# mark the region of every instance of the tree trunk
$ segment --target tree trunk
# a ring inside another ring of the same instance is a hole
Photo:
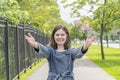
[[[100,28],[101,27],[100,37],[101,49],[102,60],[106,59],[105,58],[104,53],[103,42],[102,43],[103,37],[103,31],[105,26],[104,25],[104,20],[105,12],[105,8],[103,11],[102,18],[103,16],[102,21]],[[106,0],[104,0],[104,6],[106,4]]]
[[[107,49],[109,47],[108,36],[107,34],[106,37]]]
[[[101,30],[100,37],[101,49],[102,60],[106,59],[105,58],[104,53],[103,42],[102,43],[103,37],[103,24],[101,24]]]

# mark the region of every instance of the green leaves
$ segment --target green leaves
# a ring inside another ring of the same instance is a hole
[[[54,24],[60,23],[64,23],[60,17],[59,10],[57,5],[55,1],[53,0],[0,0],[0,17],[4,17],[11,20],[14,24],[18,24],[19,22],[23,22],[31,25],[32,26],[33,26],[45,32],[46,33],[50,33],[52,28],[56,25]]]
[[[13,20],[11,21],[15,24],[17,24],[21,21],[23,21],[23,19],[28,19],[28,17],[24,17],[24,16],[28,16],[28,13],[25,11],[23,11],[19,10],[20,7],[17,1],[13,0],[3,0],[5,1],[1,1],[0,6],[0,13],[1,15],[0,16],[3,17],[4,17],[8,19]]]

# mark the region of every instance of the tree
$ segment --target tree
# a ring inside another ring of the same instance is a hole
[[[79,11],[81,9],[85,7],[83,6],[87,6],[85,5],[89,6],[88,14],[89,13],[93,12],[92,13],[94,14],[90,16],[91,18],[91,22],[90,20],[89,25],[93,27],[93,29],[100,33],[100,37],[101,49],[101,53],[103,61],[105,59],[103,45],[103,37],[105,34],[106,31],[107,33],[113,29],[111,28],[115,28],[112,26],[119,25],[118,23],[120,23],[120,11],[119,7],[120,1],[116,0],[106,0],[102,1],[96,0],[76,0],[78,1],[74,1],[71,3],[66,5],[66,7],[68,6],[72,6],[71,10],[72,8],[73,12],[72,10],[72,16],[82,17],[81,16],[81,15]],[[63,0],[64,4],[67,0]],[[110,6],[113,5],[115,6]],[[97,7],[96,9],[94,8]]]
[[[105,33],[109,33],[109,31],[110,31],[115,27],[113,27],[115,23],[120,21],[119,16],[120,18],[119,14],[120,16],[120,11],[118,7],[119,7],[119,5],[117,1],[112,0],[106,1],[108,0],[104,0],[103,4],[100,5],[98,9],[94,12],[94,15],[93,20],[95,20],[95,22],[93,23],[97,24],[95,25],[99,27],[95,27],[99,30],[100,30],[100,35],[101,49],[102,59],[105,59],[104,52],[103,44],[102,39],[103,41],[103,35],[105,35]],[[115,6],[110,6],[113,5]]]
[[[46,34],[50,34],[52,29],[53,28],[55,24],[60,23],[64,23],[62,19],[60,17],[59,11],[57,3],[53,0],[46,0],[48,1],[44,0],[0,0],[1,4],[0,2],[0,16],[12,20],[12,21],[14,24],[18,24],[19,22],[23,22],[28,24],[32,26],[33,27],[35,27],[40,30],[46,33]]]
[[[70,24],[70,32],[71,40],[75,40],[79,39],[79,40],[83,39],[84,35],[83,36],[84,32],[85,31],[80,30],[80,27],[76,25],[76,26],[72,24]]]
[[[48,1],[44,0],[23,0],[21,1],[19,0],[19,3],[21,7],[21,11],[22,10],[28,11],[30,15],[30,19],[28,20],[31,25],[34,26],[40,30],[47,34],[50,34],[51,32],[51,31],[56,24],[60,23],[64,23],[62,19],[60,17],[58,6],[55,1],[51,0],[46,0]]]

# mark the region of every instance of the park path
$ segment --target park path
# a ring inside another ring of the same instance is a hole
[[[95,64],[90,60],[86,57],[85,56],[80,59],[76,59],[74,65],[74,70],[73,73],[74,71],[75,80],[116,80],[114,78],[107,73],[105,71]],[[47,80],[48,70],[48,64],[46,60],[39,68],[35,70],[35,71],[32,75],[28,77],[28,80]]]

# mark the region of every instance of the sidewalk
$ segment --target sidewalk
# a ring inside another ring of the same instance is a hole
[[[84,56],[83,58],[75,60],[74,68],[74,72],[75,80],[116,80],[108,74],[102,69],[92,62],[87,58]],[[34,72],[28,79],[29,80],[47,80],[48,70],[48,65],[47,60],[44,64],[43,62],[43,65]]]

